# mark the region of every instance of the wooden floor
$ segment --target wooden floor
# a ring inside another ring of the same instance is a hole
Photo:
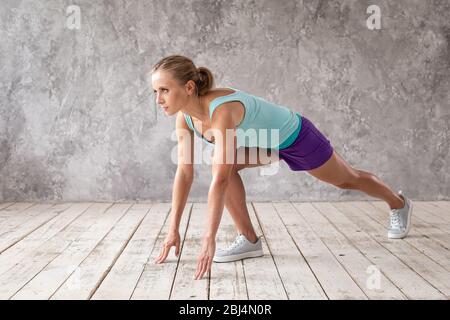
[[[414,201],[413,227],[408,237],[401,240],[387,240],[388,207],[385,203],[376,201],[362,202],[295,203],[291,202],[247,203],[251,218],[263,240],[264,257],[230,263],[214,264],[210,276],[198,281],[193,279],[201,243],[206,211],[206,203],[188,203],[183,215],[180,228],[182,250],[179,259],[171,252],[166,263],[157,265],[152,262],[159,253],[168,230],[170,203],[0,203],[0,299],[429,299],[449,299],[450,293],[450,201],[424,202]],[[217,239],[217,249],[232,242],[236,234],[228,213],[225,209]]]

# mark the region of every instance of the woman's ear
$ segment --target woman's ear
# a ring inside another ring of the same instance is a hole
[[[185,85],[186,92],[189,96],[192,95],[196,94],[196,86],[194,81],[193,80],[189,80]]]

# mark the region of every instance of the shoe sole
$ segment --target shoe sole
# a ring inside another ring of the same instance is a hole
[[[261,250],[256,250],[258,251],[253,251],[239,254],[221,257],[215,257],[213,258],[213,262],[223,263],[226,262],[231,262],[241,260],[247,258],[254,258],[259,257],[264,255],[263,251]]]
[[[413,207],[413,202],[408,199],[409,206],[408,215],[408,220],[407,227],[405,231],[405,232],[399,235],[389,235],[388,233],[388,238],[391,239],[401,239],[405,237],[409,233],[411,226],[411,222]]]

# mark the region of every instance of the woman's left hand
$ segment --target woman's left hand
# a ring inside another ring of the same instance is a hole
[[[203,276],[203,275],[211,270],[212,261],[214,256],[216,244],[214,239],[209,239],[205,238],[203,241],[202,249],[198,260],[197,270],[195,276],[195,280],[200,280]]]

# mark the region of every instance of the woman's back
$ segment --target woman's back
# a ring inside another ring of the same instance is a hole
[[[245,111],[243,119],[237,126],[237,147],[245,146],[246,147],[255,147],[275,149],[282,149],[290,145],[298,134],[301,128],[301,115],[292,111],[287,107],[270,102],[262,98],[234,88],[227,88],[233,90],[232,93],[214,98],[209,105],[209,115],[211,119],[214,112],[217,107],[226,102],[237,101],[243,105]],[[195,128],[189,115],[184,114],[185,119],[189,127],[200,137],[202,137]],[[203,138],[208,144],[212,143]]]

